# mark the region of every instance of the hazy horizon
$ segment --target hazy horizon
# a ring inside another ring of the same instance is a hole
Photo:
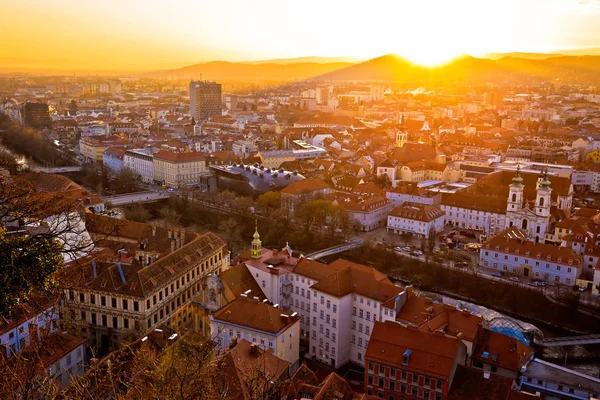
[[[209,61],[253,62],[262,60],[304,57],[353,57],[365,60],[386,54],[395,53],[414,62],[428,65],[443,62],[462,54],[478,56],[488,53],[526,52],[543,53],[600,46],[600,0],[550,0],[542,4],[534,0],[481,1],[461,0],[450,2],[440,0],[412,1],[398,4],[375,0],[369,4],[350,2],[308,0],[301,4],[264,0],[250,3],[238,0],[220,2],[173,0],[165,7],[162,2],[134,0],[127,1],[81,2],[70,0],[57,0],[53,2],[26,0],[15,2],[0,0],[4,18],[0,28],[0,34],[7,39],[0,50],[0,60],[5,64],[28,58],[34,63],[43,60],[47,68],[77,68],[97,70],[137,70],[165,69]]]

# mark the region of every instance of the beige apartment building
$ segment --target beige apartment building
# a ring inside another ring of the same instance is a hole
[[[206,158],[204,154],[200,152],[190,152],[178,153],[164,150],[154,154],[154,180],[161,183],[166,186],[174,188],[195,185],[206,186],[209,174],[206,162]]]
[[[87,226],[92,237],[100,241],[97,250],[85,259],[70,263],[65,270],[65,280],[70,283],[65,295],[64,306],[65,324],[74,335],[87,339],[91,347],[100,350],[112,350],[120,348],[123,343],[145,335],[154,329],[164,327],[178,329],[192,323],[191,301],[201,290],[203,278],[211,274],[218,274],[229,266],[229,254],[223,241],[212,233],[199,234],[176,228],[165,228],[128,221],[120,221],[117,230],[111,229],[114,219],[94,214],[87,216]],[[100,239],[108,234],[108,239]]]

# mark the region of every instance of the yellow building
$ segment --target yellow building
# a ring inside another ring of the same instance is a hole
[[[588,161],[596,163],[600,163],[600,149],[598,149],[591,152],[586,155],[586,161]]]
[[[154,165],[154,180],[160,182],[169,187],[180,187],[199,184],[202,186],[206,185],[206,181],[209,174],[204,153],[194,152],[179,153],[168,151],[160,151],[154,155],[153,161]]]
[[[279,168],[282,163],[289,161],[295,161],[296,157],[291,150],[276,150],[274,151],[269,151],[259,152],[258,155],[261,160],[261,163],[267,168]]]
[[[79,142],[80,152],[87,160],[98,162],[102,162],[104,152],[108,147],[125,146],[129,144],[129,142],[116,136],[87,136],[81,138]]]

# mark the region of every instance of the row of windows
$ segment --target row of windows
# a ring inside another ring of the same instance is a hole
[[[420,393],[418,389],[414,387],[409,391],[405,384],[400,386],[400,393],[406,393],[411,395],[415,397],[422,398],[426,400],[432,399],[430,390],[424,389]],[[403,400],[404,396],[402,395],[388,394],[387,400]],[[377,397],[384,399],[384,393],[382,389],[378,389],[376,392]],[[435,392],[433,399],[438,400],[442,400],[442,394]],[[371,388],[367,388],[367,395],[374,395],[374,390]]]
[[[556,271],[561,271],[561,267],[562,266],[558,265],[556,267]],[[529,260],[525,259],[523,264],[529,265]],[[566,272],[571,273],[572,272],[572,268],[568,267]],[[550,269],[550,264],[546,263],[546,269]],[[540,263],[536,261],[535,266],[540,266]],[[488,265],[488,261],[484,261],[484,265],[486,266]],[[518,258],[516,256],[514,262],[518,262]],[[494,262],[494,267],[496,268],[498,264]],[[507,255],[503,258],[508,261],[508,259]],[[506,268],[506,264],[502,264],[505,266]]]
[[[164,319],[168,317],[170,312],[174,312],[180,307],[188,301],[191,300],[192,296],[196,294],[199,289],[199,283],[195,286],[180,294],[177,299],[173,299],[169,305],[168,303],[162,308],[153,314],[152,318],[148,318],[147,323],[148,329],[157,324]]]
[[[369,375],[368,379],[369,385],[378,384],[379,387],[392,388],[393,381],[400,380],[404,382],[410,382],[414,386],[420,386],[430,388],[442,389],[443,385],[443,380],[439,379],[431,378],[427,376],[396,369],[396,368],[387,366],[369,361],[368,364],[368,369],[369,373],[377,373],[380,375],[375,382],[373,375]],[[385,379],[386,376],[389,379]]]
[[[108,297],[103,295],[99,295],[99,305],[105,307],[106,307],[108,303],[107,300],[110,299],[110,303],[112,308],[117,308],[118,303],[118,299],[113,297]],[[128,299],[121,299],[121,306],[123,310],[129,310],[129,303]],[[89,294],[89,301],[91,305],[96,305],[97,296],[94,294]],[[85,293],[81,292],[79,294],[79,303],[85,303],[86,299]],[[139,311],[139,301],[133,301],[133,311]],[[71,289],[69,292],[69,299],[74,302],[75,298],[74,292]]]
[[[358,340],[357,342],[356,335],[352,335],[351,339],[351,343],[356,344],[360,347],[363,347],[363,338],[361,337],[358,338]],[[369,343],[369,340],[365,340],[364,343],[364,348],[367,348]]]
[[[363,318],[367,320],[371,320],[371,312],[366,311],[366,317],[363,309],[359,309],[358,312],[358,316],[359,318]],[[352,315],[356,316],[357,314],[357,308],[355,307],[353,307]],[[375,313],[373,313],[372,316],[372,320],[375,321],[377,320],[377,317]]]
[[[331,326],[334,328],[337,328],[337,320],[335,319],[330,319],[330,317],[328,313],[325,320],[327,324],[330,324],[331,322]],[[317,324],[317,317],[313,317],[313,325],[316,326]],[[323,314],[321,314],[321,318],[319,319],[322,319]],[[323,327],[322,323],[321,325],[321,329]],[[322,311],[321,313],[323,313]],[[322,329],[321,330],[322,332]]]

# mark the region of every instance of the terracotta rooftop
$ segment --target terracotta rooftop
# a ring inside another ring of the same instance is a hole
[[[502,196],[490,194],[476,193],[467,193],[464,189],[448,196],[443,196],[442,203],[444,206],[461,208],[499,214],[505,214],[506,210],[508,194],[507,192],[506,199]]]
[[[459,310],[454,307],[447,305],[435,303],[429,299],[413,295],[412,291],[408,291],[408,297],[404,305],[398,313],[396,320],[405,323],[418,327],[422,331],[434,332],[436,331],[445,333],[449,335],[456,336],[460,335],[465,340],[473,342],[476,338],[482,321],[482,317],[472,314],[467,311]]]
[[[274,334],[278,333],[299,321],[298,315],[293,317],[288,313],[265,302],[252,300],[240,296],[239,298],[230,303],[213,313],[212,318],[221,322],[243,326],[249,328]],[[281,316],[286,313],[287,317]]]
[[[258,284],[246,266],[242,263],[221,272],[219,278],[224,288],[224,293],[227,301],[230,302],[239,297],[242,293],[246,293],[250,289],[250,297],[258,297],[260,301],[264,300],[266,297]]]
[[[404,202],[404,203],[396,207],[389,212],[388,216],[419,221],[430,222],[444,216],[445,212],[440,209],[438,205],[426,205],[418,203]]]
[[[311,286],[311,288],[338,297],[343,297],[350,294],[356,294],[370,298],[380,302],[385,306],[389,308],[393,308],[396,297],[401,293],[402,289],[396,286],[384,275],[372,268],[349,262],[341,259],[331,264],[335,267],[340,267],[345,263],[349,264],[344,268],[340,268],[332,274],[321,280],[317,283]]]
[[[512,371],[519,372],[521,368],[534,354],[531,349],[515,338],[493,331],[484,328],[473,350],[472,358],[487,364],[495,365]]]
[[[174,152],[162,150],[154,155],[154,160],[163,160],[174,163],[197,162],[206,160],[204,153],[198,152]]]
[[[455,359],[459,353],[460,340],[437,333],[422,332],[413,328],[409,328],[393,322],[375,322],[366,354],[365,359],[404,369],[409,369],[418,373],[449,380],[453,369]],[[403,364],[403,357],[410,350],[407,364]]]
[[[501,235],[497,235],[485,242],[481,251],[495,251],[500,253],[517,255],[525,257],[536,258],[542,261],[550,261],[567,266],[571,266],[577,269],[581,263],[581,258],[576,255],[570,248],[540,243],[535,243],[530,241],[510,238]]]
[[[114,219],[106,216],[92,214],[87,216],[86,226],[93,237],[108,235],[108,238],[97,241],[98,250],[84,258],[70,264],[63,272],[70,277],[76,287],[101,291],[125,293],[134,296],[145,297],[183,271],[189,269],[189,265],[194,264],[224,249],[225,243],[211,232],[200,234],[187,232],[183,235],[183,230],[172,231],[170,239],[167,228],[156,227],[155,234],[151,225]],[[155,257],[147,266],[136,258],[138,250]],[[172,243],[176,242],[175,235],[179,238],[185,237],[185,242],[179,242],[181,247],[171,251]],[[94,263],[96,267],[96,276],[94,276]]]
[[[292,256],[287,252],[285,250],[279,251],[262,247],[261,256],[260,258],[251,258],[251,250],[248,250],[238,256],[238,260],[249,266],[256,268],[269,273],[278,275],[283,274],[292,270],[298,261],[298,259]]]
[[[434,147],[430,145],[425,144],[411,143],[407,143],[402,147],[400,147],[393,150],[390,156],[390,158],[396,162],[407,163],[418,161],[428,160],[432,160],[436,158],[438,154],[438,150]]]
[[[326,199],[330,200],[332,203],[337,204],[348,211],[357,212],[372,212],[390,206],[391,204],[387,198],[383,196],[368,196],[370,195],[363,196],[354,194],[335,192],[326,196]]]
[[[287,374],[290,363],[280,359],[269,352],[258,348],[256,353],[253,352],[251,343],[242,338],[234,347],[221,357],[219,367],[223,377],[224,375],[228,382],[227,399],[238,400],[249,400],[254,399],[254,394],[252,391],[259,387],[287,378]],[[259,382],[260,379],[265,379],[264,383]]]
[[[312,400],[352,400],[354,397],[354,393],[347,380],[341,377],[334,372],[332,372],[322,383],[319,387]]]

